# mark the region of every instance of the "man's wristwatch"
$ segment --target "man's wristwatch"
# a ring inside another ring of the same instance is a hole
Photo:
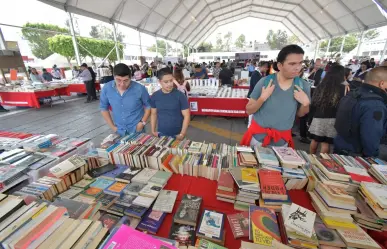
[[[140,121],[140,123],[141,123],[145,126],[146,126],[146,122],[144,121]]]

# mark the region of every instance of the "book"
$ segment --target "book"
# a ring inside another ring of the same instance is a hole
[[[70,218],[77,219],[78,219],[89,209],[91,205],[86,203],[80,202],[74,200],[68,199],[55,199],[55,201],[51,204],[58,207],[65,207],[67,210]]]
[[[156,211],[149,209],[147,213],[141,221],[137,227],[137,229],[144,231],[146,231],[153,234],[156,234],[160,227],[166,215],[166,213]]]
[[[192,245],[193,246],[195,242],[195,227],[187,225],[172,223],[170,230],[169,237],[167,238],[174,240],[176,240],[179,244],[179,246],[188,246]]]
[[[161,190],[153,206],[152,210],[157,211],[168,213],[172,213],[173,209],[178,193],[178,191],[165,190]]]
[[[128,207],[133,204],[134,199],[138,196],[126,194],[122,193],[120,197],[119,198],[115,200],[115,204],[116,203],[120,205]]]
[[[138,249],[155,248],[171,249],[175,249],[174,247],[166,243],[156,239],[151,236],[139,231],[125,225],[121,225],[116,232],[112,236],[108,238],[107,242],[100,249],[121,249],[134,248]]]
[[[273,150],[277,155],[281,163],[282,167],[291,168],[297,168],[298,166],[302,166],[305,164],[305,160],[298,155],[296,151],[292,148],[288,147],[277,147],[273,146],[272,148]]]
[[[249,212],[245,211],[245,212],[238,213],[230,215],[227,215],[227,218],[229,222],[234,238],[238,238],[247,237],[249,236]]]
[[[116,196],[104,193],[102,193],[98,198],[96,201],[100,203],[101,203],[101,205],[100,209],[102,210],[106,210],[119,198]]]
[[[225,229],[224,228],[225,218],[225,214],[223,213],[218,212],[210,210],[204,209],[198,226],[196,235],[199,237],[204,238],[217,243],[224,244]]]
[[[256,146],[255,148],[254,146],[255,153],[260,164],[269,165],[279,166],[279,162],[276,156],[274,151],[270,148],[258,146]]]
[[[376,201],[381,208],[386,209],[387,209],[387,186],[385,185],[375,183],[363,182],[361,184],[361,189],[374,200]]]
[[[337,247],[343,247],[347,246],[345,244],[338,234],[334,229],[327,228],[322,221],[317,221],[317,218],[314,227],[315,231],[319,241],[320,246],[321,245],[325,245]]]
[[[173,220],[175,223],[184,224],[196,227],[196,225],[199,214],[202,201],[202,197],[195,196],[187,194],[185,194],[182,199],[177,211],[176,212]]]
[[[362,228],[358,227],[356,231],[350,230],[344,230],[338,229],[337,231],[339,235],[348,247],[352,247],[368,249],[380,249],[381,247],[365,232]]]
[[[99,218],[99,221],[101,221],[103,225],[103,227],[107,228],[109,231],[110,233],[114,227],[121,219],[121,217],[112,214],[106,213]]]
[[[105,174],[100,175],[101,178],[107,178],[105,179],[115,180],[115,178],[129,168],[125,165],[116,165],[116,166],[113,170],[103,173]]]
[[[106,165],[101,167],[95,168],[88,172],[87,175],[91,177],[92,178],[96,178],[106,173],[115,169],[116,167],[116,166],[112,164],[108,164]],[[111,180],[110,178],[109,180]]]
[[[90,187],[90,188],[84,190],[80,193],[83,195],[95,198],[97,198],[103,193],[103,189],[98,188],[94,187]]]
[[[140,219],[128,216],[123,216],[118,222],[118,223],[114,226],[119,227],[122,225],[130,226],[131,227],[135,229],[138,225],[140,223]]]
[[[144,207],[133,204],[126,209],[125,210],[125,214],[129,216],[141,219],[144,214],[145,214],[148,209]]]
[[[313,229],[315,221],[316,215],[316,213],[294,203],[292,203],[287,217],[284,217],[285,226],[289,227],[293,229],[301,234],[310,238],[313,234]]]
[[[147,185],[142,183],[137,183],[131,182],[133,183],[128,184],[123,191],[124,194],[128,194],[138,196],[139,192]]]
[[[89,227],[92,223],[92,221],[90,220],[81,220],[80,224],[77,227],[68,237],[59,247],[59,249],[68,249],[73,248],[73,246],[81,237]]]
[[[287,200],[288,198],[285,186],[280,172],[269,170],[260,170],[258,174],[259,174],[259,178],[261,183],[261,188],[262,198],[265,199],[270,199]]]
[[[149,183],[153,183],[153,184],[162,188],[165,186],[172,175],[172,173],[171,172],[161,171],[157,171],[155,175],[150,179]]]
[[[202,239],[197,239],[194,248],[201,249],[228,249],[224,247],[214,243],[208,240],[204,239],[200,238]],[[191,249],[190,247],[187,249]]]
[[[129,167],[123,172],[117,176],[116,176],[115,180],[118,181],[128,183],[130,183],[133,177],[141,171],[141,169],[138,169],[133,167]]]
[[[226,191],[233,192],[234,188],[234,181],[230,173],[226,171],[222,171],[220,174],[218,181],[218,186],[217,188],[221,190]]]
[[[255,243],[268,246],[272,246],[272,241],[275,240],[281,242],[281,238],[276,216],[275,212],[267,208],[258,207],[256,206],[250,205],[249,210],[250,225],[249,228],[249,239],[254,241]]]
[[[155,199],[156,198],[151,198],[142,196],[138,196],[133,200],[133,204],[143,207],[148,208],[151,206]]]
[[[139,196],[142,196],[156,199],[158,195],[162,188],[154,184],[150,183],[149,183],[139,192]]]
[[[13,213],[25,204],[22,198],[14,196],[8,196],[6,199],[0,202],[0,222],[4,221],[7,218]]]
[[[74,184],[72,187],[86,189],[96,180],[93,179],[82,179],[82,180]]]
[[[127,185],[126,183],[118,182],[114,182],[114,183],[104,190],[104,192],[112,195],[119,196],[120,196]]]
[[[139,172],[136,176],[132,178],[132,182],[139,183],[147,184],[151,179],[158,171],[159,170],[156,170],[148,168],[144,168],[141,172]]]
[[[86,164],[85,160],[80,157],[80,156],[75,155],[66,160],[49,169],[49,170],[54,176],[59,178],[83,166]]]
[[[91,185],[90,183],[90,188],[92,187],[102,189],[100,190],[104,190],[114,183],[114,180],[107,179],[103,178],[100,178],[96,179]]]
[[[60,198],[71,199],[75,197],[83,191],[83,189],[77,188],[71,188],[62,193],[57,196],[57,198]]]

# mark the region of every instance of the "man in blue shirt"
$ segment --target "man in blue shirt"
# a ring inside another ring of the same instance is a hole
[[[174,88],[174,78],[171,71],[167,68],[164,68],[158,71],[158,76],[161,89],[153,94],[151,100],[151,122],[152,134],[155,136],[170,136],[175,137],[180,140],[184,139],[190,122],[190,113],[187,98],[182,92]],[[155,128],[157,123],[157,129]]]
[[[119,63],[114,68],[114,81],[107,82],[102,89],[100,97],[100,108],[103,117],[111,129],[122,136],[126,134],[137,132],[143,132],[150,113],[150,97],[145,87],[138,83],[131,80],[131,73],[129,67],[123,63]],[[110,106],[112,108],[113,120],[109,111]]]

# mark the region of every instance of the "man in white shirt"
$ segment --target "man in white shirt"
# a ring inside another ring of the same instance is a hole
[[[84,83],[86,87],[87,95],[88,95],[87,100],[85,103],[89,103],[93,100],[95,100],[97,99],[95,93],[95,91],[92,84],[94,84],[91,73],[86,63],[83,63],[80,67],[81,71],[78,76]]]
[[[360,62],[356,59],[353,64],[352,63],[349,67],[351,70],[353,75],[354,74],[360,69],[360,64],[357,62]]]

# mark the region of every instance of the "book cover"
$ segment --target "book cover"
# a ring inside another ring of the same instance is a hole
[[[305,162],[297,153],[295,150],[289,147],[277,147],[273,146],[272,148],[274,151],[278,156],[282,162],[294,164],[304,164]]]
[[[247,237],[249,236],[249,213],[250,212],[246,211],[245,212],[237,213],[238,214],[227,215],[227,218],[229,222],[234,238],[238,238]]]
[[[103,189],[98,188],[94,187],[91,187],[83,191],[82,192],[81,194],[96,198],[98,198],[98,196],[99,196],[103,193]]]
[[[214,243],[208,240],[204,239],[197,239],[196,241],[195,248],[202,249],[228,249],[224,247]],[[188,249],[190,249],[189,247]]]
[[[225,190],[233,191],[234,187],[234,181],[230,173],[226,171],[222,171],[219,177],[218,184],[218,189]]]
[[[133,183],[128,184],[123,191],[124,194],[128,194],[138,196],[139,192],[147,185],[142,183],[137,183],[131,182]]]
[[[150,183],[152,183],[158,186],[163,187],[165,186],[169,179],[172,175],[172,173],[171,172],[161,171],[157,171],[157,173],[150,179]]]
[[[78,219],[86,210],[90,208],[90,204],[85,203],[76,201],[69,199],[55,199],[55,200],[52,204],[58,207],[65,207],[68,211],[70,219],[71,218]]]
[[[259,183],[259,181],[257,173],[257,169],[251,168],[243,168],[241,169],[242,177],[242,181],[248,183]]]
[[[196,223],[199,215],[201,203],[202,203],[202,197],[195,196],[187,194],[185,194],[182,199],[177,211],[176,212],[174,216],[174,222],[184,224],[188,224],[196,227]]]
[[[267,246],[271,246],[273,240],[281,242],[281,238],[276,216],[275,212],[270,209],[266,208],[257,207],[257,206],[250,205],[249,208],[250,225],[249,230],[249,238],[255,243]]]
[[[262,194],[273,195],[275,196],[280,195],[286,195],[286,189],[280,172],[269,170],[260,170],[258,174],[259,174],[261,189]]]
[[[116,168],[101,175],[100,177],[105,178],[112,180],[115,180],[115,178],[129,168],[125,165],[116,165]]]
[[[147,231],[153,234],[156,234],[160,227],[166,215],[166,213],[161,212],[152,210],[148,210],[147,214],[145,216],[141,221],[137,228],[140,230]]]
[[[121,225],[125,225],[131,227],[135,229],[138,225],[140,223],[140,219],[128,216],[123,216],[118,222],[115,226],[116,227],[120,227]]]
[[[99,178],[91,184],[90,187],[98,188],[103,190],[107,188],[114,183],[114,180],[107,179],[103,178]]]
[[[141,218],[145,213],[148,209],[144,207],[133,204],[126,209],[125,210],[125,214],[130,216],[135,217]]]
[[[118,203],[114,203],[108,207],[106,211],[109,213],[120,216],[124,216],[125,215],[125,211],[127,207],[122,205],[116,204]]]
[[[98,197],[97,201],[101,203],[101,210],[106,210],[109,206],[113,204],[115,200],[117,200],[118,197],[116,196],[104,193],[103,193]]]
[[[60,198],[71,199],[75,197],[83,191],[83,189],[75,188],[71,188],[69,189],[57,196],[57,198]]]
[[[128,207],[132,204],[134,200],[137,196],[133,195],[126,194],[122,193],[120,197],[115,201],[115,203]]]
[[[155,204],[153,206],[153,210],[168,213],[172,213],[173,209],[178,193],[178,191],[165,190],[161,190],[159,195],[156,200]]]
[[[71,187],[74,187],[78,188],[87,189],[95,180],[93,179],[82,179],[82,180],[76,183]]]
[[[343,166],[339,164],[335,161],[331,159],[318,159],[323,166],[330,172],[339,174],[348,175],[348,173]]]
[[[110,229],[109,230],[110,233],[115,226],[121,219],[121,217],[112,214],[106,213],[99,218],[100,219],[98,220],[102,222],[104,228]]]
[[[130,248],[143,249],[150,248],[175,249],[177,248],[166,243],[156,239],[151,236],[139,231],[125,225],[122,225],[115,233],[113,236],[109,237],[107,243],[102,246],[101,249],[125,249]]]
[[[133,178],[132,177],[132,182],[141,183],[148,183],[153,176],[159,171],[157,170],[156,170],[148,168],[145,168],[140,172]]]
[[[338,247],[344,247],[346,246],[342,239],[339,236],[337,232],[333,229],[331,229],[327,228],[323,222],[318,222],[316,221],[314,225],[314,229],[316,233],[320,245],[326,245]]]
[[[95,178],[96,178],[106,173],[115,169],[116,167],[115,165],[111,164],[107,164],[107,165],[93,169],[87,173],[90,177]]]
[[[195,229],[193,226],[185,225],[174,223],[172,223],[172,224],[169,235],[169,239],[175,240],[179,242],[179,246],[189,246],[194,245],[195,241]]]
[[[316,213],[294,203],[292,203],[290,207],[290,209],[287,215],[287,217],[284,217],[284,221],[286,226],[293,229],[303,235],[309,238],[312,237],[313,233],[313,227],[315,222],[316,214]]]
[[[138,196],[133,200],[133,204],[147,208],[149,208],[152,204],[155,199],[156,198],[151,198],[142,196]]]
[[[219,212],[208,210],[205,209],[200,220],[197,232],[198,236],[203,236],[207,238],[222,242],[224,237],[224,228],[225,214]]]
[[[258,159],[260,162],[261,163],[268,163],[268,162],[272,163],[276,165],[279,165],[278,160],[276,156],[274,151],[270,148],[264,147],[257,147],[255,148]]]
[[[360,248],[373,249],[378,249],[382,248],[360,227],[357,227],[357,230],[344,230],[338,229],[337,231],[339,235],[343,240],[347,246],[352,247]]]
[[[150,183],[148,183],[139,193],[140,197],[141,196],[152,198],[156,198],[158,195],[162,188],[154,184]]]
[[[115,179],[116,181],[120,181],[130,183],[133,177],[134,178],[141,170],[142,169],[137,169],[133,167],[130,167],[116,177]]]
[[[115,182],[106,189],[105,190],[106,192],[111,194],[113,195],[120,196],[123,190],[128,185],[125,183],[119,182]]]

